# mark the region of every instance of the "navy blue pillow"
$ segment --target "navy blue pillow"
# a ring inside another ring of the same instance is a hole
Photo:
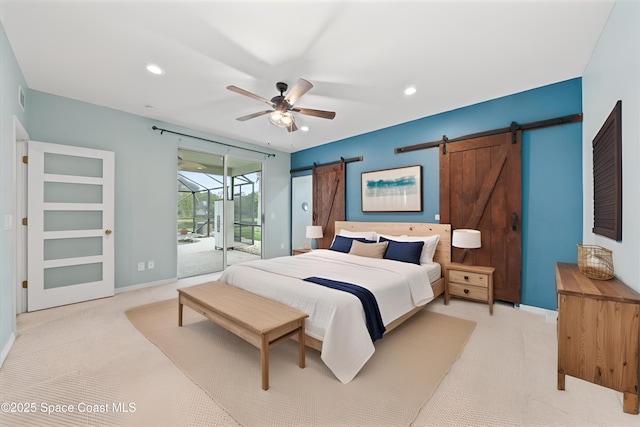
[[[424,241],[412,242],[400,242],[380,237],[381,242],[387,241],[388,243],[387,250],[382,258],[387,259],[416,264],[420,265],[420,259],[422,251],[424,245]]]
[[[355,240],[366,243],[375,243],[375,241],[364,239],[366,238],[353,238],[336,235],[332,244],[329,249],[332,250],[345,253],[349,253],[352,245],[353,240]]]

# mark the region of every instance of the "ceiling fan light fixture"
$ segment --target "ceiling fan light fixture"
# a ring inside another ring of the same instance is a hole
[[[404,90],[404,94],[407,96],[409,96],[413,95],[417,92],[417,88],[414,86],[409,86]]]
[[[145,65],[145,67],[149,73],[156,75],[163,75],[164,73],[164,69],[158,65],[153,63],[149,63]]]
[[[291,127],[294,122],[294,118],[291,114],[287,112],[283,112],[276,110],[269,114],[268,118],[270,123],[278,127],[283,127],[287,128]]]

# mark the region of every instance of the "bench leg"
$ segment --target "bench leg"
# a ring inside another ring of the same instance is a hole
[[[268,335],[264,334],[266,335],[262,335],[262,342],[260,351],[261,353],[261,360],[262,382],[262,389],[266,391],[269,387],[269,346]]]
[[[633,393],[625,392],[623,395],[623,412],[631,414],[639,414],[639,399],[638,395]]]
[[[298,343],[299,341],[299,367],[301,368],[305,368],[306,363],[305,348],[305,331],[304,324],[305,326],[305,321],[306,320],[302,319],[300,329]]]
[[[178,305],[178,325],[179,327],[183,326],[183,304],[181,298],[179,298]]]
[[[557,376],[557,389],[560,390],[565,390],[565,376],[564,372],[562,372],[558,371]]]

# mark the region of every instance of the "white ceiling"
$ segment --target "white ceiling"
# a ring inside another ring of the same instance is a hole
[[[613,4],[613,0],[411,1],[248,1],[51,0],[0,0],[0,17],[29,88],[91,103],[242,141],[292,152],[375,130],[490,99],[581,76]],[[235,118],[267,109],[263,103],[225,89],[231,84],[268,99],[278,94],[274,84],[280,80],[291,85],[301,76],[315,85],[295,106],[336,111],[335,120],[297,115],[298,126],[309,125],[309,132],[289,132],[269,124],[265,115],[242,123]],[[166,73],[156,77],[145,71],[145,63],[158,63]],[[403,94],[404,87],[415,84],[418,92],[409,98]]]

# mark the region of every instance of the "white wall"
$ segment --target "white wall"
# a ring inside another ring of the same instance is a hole
[[[292,249],[302,248],[310,245],[310,240],[306,238],[306,226],[312,225],[313,200],[312,193],[312,175],[305,175],[292,178],[291,189],[292,208],[291,213],[292,245]],[[302,207],[303,202],[307,204],[308,210],[305,211]]]
[[[178,146],[199,151],[263,160],[263,195],[265,211],[265,222],[263,232],[263,256],[267,258],[290,254],[289,211],[290,155],[219,137],[111,109],[37,91],[29,90],[28,94],[29,110],[26,127],[32,140],[113,151],[115,155],[115,288],[172,280],[176,277],[177,261],[176,237],[177,211],[176,179]],[[205,141],[151,130],[153,125],[186,134],[234,145],[240,148],[232,148]],[[137,271],[137,262],[150,260],[156,262],[153,270]],[[275,157],[265,159],[265,155],[243,150],[239,147],[274,153]]]
[[[584,193],[583,242],[603,246],[613,251],[615,275],[630,287],[640,292],[640,116],[640,2],[629,0],[617,1],[583,74],[583,184]],[[593,215],[592,141],[618,100],[622,100],[622,193],[622,241],[618,242],[592,233]]]
[[[7,38],[3,27],[0,22],[0,225],[0,290],[0,364],[2,363],[14,338],[15,312],[15,295],[15,232],[16,228],[15,207],[16,202],[14,188],[15,182],[14,127],[14,115],[24,126],[25,120],[25,114],[18,102],[18,87],[26,88],[26,84]],[[13,224],[5,223],[10,220]]]

